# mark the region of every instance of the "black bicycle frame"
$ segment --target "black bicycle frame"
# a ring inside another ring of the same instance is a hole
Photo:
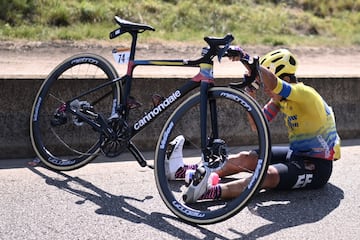
[[[137,37],[138,31],[121,31],[116,33],[116,37],[128,32],[132,37],[131,46],[127,72],[124,76],[102,84],[78,96],[67,102],[67,111],[78,116],[83,121],[89,124],[99,131],[109,135],[113,134],[105,119],[100,114],[94,113],[97,117],[95,122],[84,114],[73,110],[69,106],[72,101],[107,86],[121,82],[121,86],[125,86],[121,90],[121,96],[120,103],[115,101],[113,108],[120,117],[126,121],[128,118],[130,109],[127,106],[127,102],[130,96],[134,69],[138,66],[161,66],[184,67],[196,67],[201,68],[199,72],[182,86],[167,96],[163,102],[153,108],[144,116],[136,121],[131,128],[130,139],[140,132],[161,115],[167,109],[194,89],[200,87],[200,118],[201,138],[201,148],[204,156],[206,156],[206,149],[208,140],[207,131],[207,115],[208,101],[210,105],[210,116],[212,123],[212,138],[218,138],[216,103],[214,99],[208,99],[208,90],[214,85],[213,68],[214,49],[211,49],[200,58],[196,60],[135,60],[135,56]],[[147,165],[141,153],[129,139],[128,148],[142,166]],[[111,38],[115,37],[114,33]]]
[[[190,92],[196,88],[200,87],[200,111],[201,145],[203,152],[206,148],[208,135],[206,133],[207,125],[208,91],[214,85],[213,70],[213,62],[207,63],[199,63],[195,61],[175,60],[135,60],[129,62],[128,73],[122,77],[113,80],[102,84],[68,101],[67,106],[73,101],[107,86],[121,82],[124,87],[122,94],[121,103],[113,103],[119,106],[113,106],[113,109],[117,109],[117,113],[125,120],[128,119],[129,111],[127,107],[127,100],[130,95],[131,89],[133,69],[137,66],[150,66],[148,65],[165,66],[194,67],[200,67],[200,72],[190,79],[183,85],[180,88],[176,89],[166,97],[164,101],[157,106],[153,107],[146,115],[136,121],[131,128],[130,138],[133,137],[149,125],[171,106]],[[106,122],[99,113],[96,122],[88,118],[85,114],[72,110],[68,107],[68,111],[77,116],[83,121],[86,122],[99,131],[103,131],[106,135],[109,129]],[[210,100],[210,110],[214,136],[211,136],[217,138],[217,121],[216,104],[215,100]]]

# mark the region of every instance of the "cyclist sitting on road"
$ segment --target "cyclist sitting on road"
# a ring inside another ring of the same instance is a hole
[[[284,118],[288,131],[289,147],[272,147],[271,163],[268,168],[267,173],[262,184],[262,188],[267,189],[282,189],[282,190],[303,188],[312,189],[320,188],[326,184],[331,176],[333,161],[340,158],[340,139],[336,130],[334,113],[316,90],[298,81],[295,75],[297,67],[297,61],[291,52],[285,49],[280,49],[268,53],[260,59],[260,70],[261,78],[257,77],[257,81],[263,80],[264,92],[271,98],[262,110],[269,122],[276,116],[279,111],[284,113]],[[227,199],[239,196],[251,179],[242,179],[223,184],[208,186],[207,181],[212,171],[207,167],[204,179],[195,187],[192,183],[186,191],[186,203],[195,202],[201,199]],[[219,177],[223,177],[243,171],[254,170],[256,166],[258,157],[257,150],[241,152],[229,158],[220,169],[215,170]],[[198,168],[195,166],[184,166],[182,155],[182,149],[184,141],[184,136],[178,136],[173,142],[173,151],[167,163],[167,174],[169,179],[184,178],[186,170]],[[239,56],[248,56],[240,47],[231,47],[239,52]],[[231,57],[232,61],[239,61],[241,57]]]

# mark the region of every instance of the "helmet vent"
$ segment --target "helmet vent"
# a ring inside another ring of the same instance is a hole
[[[282,57],[279,57],[273,60],[272,61],[273,63],[278,61],[282,59]]]
[[[291,55],[289,60],[290,64],[295,66],[296,65],[296,61],[295,60]]]
[[[281,71],[281,70],[286,66],[282,64],[278,66],[277,65],[275,72],[275,74]]]
[[[270,55],[273,56],[280,53],[282,51],[277,51],[275,52],[274,52]]]

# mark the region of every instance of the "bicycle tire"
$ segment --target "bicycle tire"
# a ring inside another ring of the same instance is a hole
[[[54,113],[58,110],[60,106],[76,96],[102,83],[118,78],[118,74],[114,67],[104,58],[98,55],[89,53],[81,53],[70,57],[61,63],[49,74],[40,87],[34,101],[31,112],[30,119],[30,137],[33,148],[38,158],[48,167],[54,170],[65,171],[77,169],[85,165],[94,159],[99,155],[100,149],[99,133],[95,131],[86,123],[84,123],[72,116],[66,115],[61,119],[66,123],[54,127],[51,123],[54,117]],[[97,111],[103,113],[107,118],[111,114],[114,101],[120,102],[121,87],[121,83],[117,82],[88,95],[82,96],[80,104],[98,100],[96,104]],[[109,96],[99,100],[107,91]]]
[[[200,123],[193,123],[200,118],[199,113],[200,93],[194,94],[178,106],[166,122],[162,130],[157,143],[155,155],[155,172],[156,186],[165,205],[178,217],[188,222],[198,224],[211,224],[226,220],[236,214],[245,207],[251,198],[259,189],[267,169],[270,159],[271,143],[267,121],[262,112],[261,108],[255,100],[243,92],[225,87],[214,87],[209,90],[209,100],[216,98],[219,138],[225,140],[229,154],[235,154],[242,150],[250,150],[248,146],[256,147],[259,151],[259,159],[256,169],[252,172],[233,175],[228,178],[221,179],[221,181],[228,181],[253,175],[251,181],[247,187],[239,197],[228,201],[223,200],[217,201],[202,201],[192,204],[186,204],[182,199],[182,192],[186,189],[185,182],[180,180],[173,181],[167,179],[165,171],[165,165],[167,150],[169,147],[169,142],[178,135],[183,135],[186,140],[184,146],[184,162],[190,164],[198,163],[202,161],[201,156],[202,153],[200,147],[191,147],[200,145],[199,139],[200,133]],[[246,114],[249,113],[253,118],[257,128],[256,132],[251,131],[247,120]],[[211,124],[209,124],[207,134],[210,134]],[[243,122],[243,126],[238,126]],[[208,123],[210,119],[208,116]]]

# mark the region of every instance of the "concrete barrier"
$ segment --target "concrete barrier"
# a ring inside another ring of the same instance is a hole
[[[0,124],[1,128],[0,135],[0,159],[19,158],[28,158],[36,156],[30,143],[29,132],[29,117],[33,102],[37,92],[43,80],[38,77],[23,77],[20,79],[8,78],[4,77],[0,79],[1,92],[0,99]],[[359,105],[360,99],[360,79],[356,77],[350,77],[342,78],[338,77],[310,78],[309,77],[300,79],[306,84],[314,87],[333,108],[336,116],[338,131],[342,139],[360,138],[360,109]],[[139,101],[143,103],[143,106],[135,110],[140,114],[150,109],[151,101],[151,96],[154,92],[165,96],[174,88],[179,86],[187,80],[179,78],[176,79],[156,78],[144,79],[146,78],[136,78],[133,83],[133,91],[132,95]],[[153,150],[164,119],[161,119],[137,136],[135,140],[141,150]],[[272,143],[287,143],[287,133],[283,123],[283,119],[278,116],[276,120],[270,124],[272,139]],[[238,80],[229,78],[217,79],[217,85],[222,85]],[[259,93],[258,101],[262,104],[266,101],[266,97],[261,93]],[[73,88],[79,87],[74,84]]]

